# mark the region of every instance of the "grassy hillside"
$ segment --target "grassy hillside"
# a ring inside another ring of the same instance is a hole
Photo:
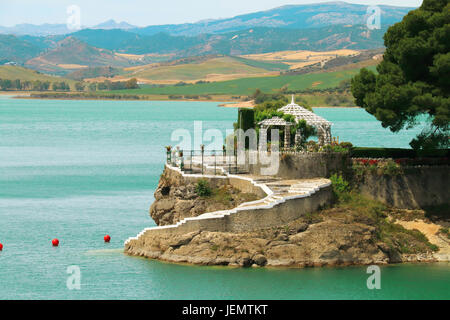
[[[302,90],[310,88],[324,89],[325,88],[336,87],[342,80],[349,79],[359,71],[359,68],[348,70],[324,73],[315,73],[299,75],[288,75],[261,77],[245,78],[227,81],[199,84],[180,86],[150,87],[140,89],[117,91],[114,93],[144,94],[155,95],[155,94],[168,95],[200,95],[207,94],[212,95],[216,94],[231,95],[251,95],[257,88],[265,92],[273,92],[278,90],[283,87],[287,87],[288,90]],[[376,66],[372,66],[368,68],[374,70]]]
[[[205,80],[208,81],[218,81],[266,74],[274,69],[275,65],[279,66],[278,70],[282,68],[282,64],[273,64],[232,57],[216,57],[205,61],[192,63],[173,65],[164,65],[158,66],[152,65],[141,67],[136,67],[132,72],[124,74],[122,77],[134,77],[140,80],[148,80],[156,83]]]
[[[16,66],[0,66],[0,79],[4,79],[13,80],[19,79],[22,81],[31,81],[38,80],[42,81],[59,82],[64,81],[72,85],[76,82],[75,81],[64,78],[51,76],[44,74],[38,72],[27,68]]]
[[[128,59],[119,56],[109,50],[93,47],[79,40],[72,37],[67,37],[67,38],[59,42],[57,47],[36,58],[29,60],[26,64],[40,71],[52,73],[64,74],[77,69],[86,68],[94,66],[104,66],[123,67],[132,65]]]

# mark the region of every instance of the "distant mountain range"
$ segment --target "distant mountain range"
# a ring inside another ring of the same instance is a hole
[[[188,24],[152,26],[139,28],[127,23],[110,20],[91,28],[86,28],[76,32],[68,33],[65,25],[21,25],[14,27],[17,35],[8,35],[0,34],[0,63],[12,62],[28,66],[40,71],[59,74],[64,74],[80,68],[91,68],[107,66],[122,68],[139,64],[149,63],[149,59],[132,57],[129,55],[169,55],[173,59],[192,56],[211,55],[232,55],[232,56],[288,50],[306,50],[319,51],[341,49],[373,49],[383,47],[383,35],[390,25],[401,20],[412,8],[387,6],[381,6],[381,29],[369,30],[365,24],[367,6],[337,2],[315,4],[284,6],[270,10],[243,15],[227,19],[211,20]],[[5,32],[5,28],[0,27],[0,33]]]
[[[329,2],[325,3],[298,5],[288,5],[269,10],[247,14],[225,19],[211,20],[202,21],[195,23],[189,23],[173,25],[164,25],[150,26],[143,28],[139,28],[128,30],[136,33],[146,35],[150,35],[164,32],[173,35],[178,35],[193,36],[201,34],[212,34],[232,32],[256,27],[279,28],[297,29],[312,28],[318,28],[333,25],[365,25],[368,17],[367,11],[368,5],[353,4],[342,2]],[[381,11],[381,23],[385,25],[390,25],[401,20],[406,13],[415,8],[407,7],[399,7],[380,5],[379,7]]]
[[[163,32],[173,35],[195,36],[201,34],[212,34],[232,32],[256,27],[302,29],[307,28],[318,28],[333,25],[344,25],[348,24],[357,25],[365,24],[368,16],[367,11],[367,5],[353,4],[342,2],[329,2],[325,3],[298,5],[287,5],[269,10],[246,14],[224,19],[205,20],[194,23],[159,25],[143,27],[137,27],[125,22],[117,22],[112,19],[91,27],[82,27],[82,29],[120,29],[143,35],[152,35]],[[5,34],[42,36],[68,34],[73,32],[64,24],[44,24],[40,25],[26,24],[20,24],[13,27],[0,27],[0,33]],[[380,5],[381,15],[381,24],[390,25],[401,20],[406,13],[415,8],[409,7],[400,7]]]
[[[40,25],[28,24],[19,24],[12,27],[8,27],[0,26],[0,34],[10,34],[20,36],[26,35],[35,36],[41,36],[62,35],[69,34],[74,32],[74,30],[69,29],[66,24],[44,24]],[[135,29],[138,28],[126,22],[117,22],[112,19],[88,28],[95,29],[103,29],[107,30],[114,29],[120,29],[124,30]],[[80,29],[86,29],[89,27],[83,27]]]

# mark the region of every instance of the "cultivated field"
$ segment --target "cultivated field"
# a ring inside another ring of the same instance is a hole
[[[162,95],[233,95],[250,95],[257,89],[267,92],[274,92],[284,87],[290,90],[302,90],[310,88],[322,89],[336,87],[342,80],[349,79],[359,71],[359,68],[333,72],[313,73],[298,75],[285,75],[245,78],[227,81],[187,85],[180,86],[148,87],[138,89],[114,91],[118,93]],[[376,66],[371,66],[368,68],[374,70]]]
[[[216,57],[204,61],[189,63],[183,63],[171,65],[159,64],[153,64],[123,69],[128,73],[116,77],[112,80],[122,80],[132,78],[136,78],[141,82],[152,84],[174,84],[182,81],[188,83],[192,83],[200,81],[223,81],[241,78],[274,75],[278,74],[276,66],[279,66],[278,71],[284,67],[280,64],[252,61],[245,59],[230,57]]]
[[[262,61],[281,62],[289,66],[290,69],[297,69],[302,68],[306,66],[318,63],[324,64],[327,61],[340,57],[356,56],[359,55],[359,51],[353,50],[341,49],[343,50],[326,51],[322,52],[308,51],[303,50],[293,51],[283,51],[259,54],[244,55],[242,57],[253,60]]]

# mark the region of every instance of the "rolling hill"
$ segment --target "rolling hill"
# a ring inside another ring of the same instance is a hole
[[[58,43],[57,47],[41,55],[26,62],[26,66],[40,71],[58,74],[64,74],[73,70],[98,66],[106,66],[125,67],[133,65],[130,60],[120,56],[109,50],[96,48],[85,43],[73,37],[68,37]]]
[[[179,86],[151,87],[139,89],[116,91],[113,92],[117,93],[136,94],[159,95],[251,95],[257,88],[264,92],[274,92],[284,87],[288,90],[321,89],[335,87],[343,80],[349,79],[357,73],[360,68],[354,68],[354,69],[332,72],[311,73],[302,75],[286,75],[246,78],[226,81]],[[371,66],[368,68],[374,70],[376,66]]]
[[[65,78],[52,76],[41,73],[24,67],[16,66],[0,66],[0,79],[4,79],[13,80],[19,79],[22,81],[33,81],[38,80],[42,81],[59,82],[64,81],[70,84],[71,86],[74,85],[75,81]]]
[[[125,68],[122,72],[112,80],[123,80],[131,78],[137,78],[140,82],[156,84],[174,84],[180,82],[194,83],[200,81],[222,81],[243,78],[267,76],[272,76],[306,66],[317,65],[319,69],[314,71],[320,71],[321,64],[330,63],[338,57],[358,57],[361,52],[352,50],[338,50],[327,52],[299,51],[286,51],[244,56],[206,56],[186,58],[172,61],[129,68]],[[371,58],[366,57],[366,60]]]
[[[214,56],[209,58],[199,60],[188,63],[180,63],[155,64],[144,66],[129,68],[124,71],[130,71],[117,78],[137,78],[139,81],[153,83],[163,83],[167,84],[180,82],[213,81],[221,81],[245,77],[270,75],[270,73],[285,69],[287,66],[281,63],[259,63],[256,61],[231,56],[218,57]]]

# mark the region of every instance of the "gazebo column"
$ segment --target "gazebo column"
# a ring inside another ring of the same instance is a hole
[[[296,148],[297,146],[298,148],[301,144],[302,140],[302,138],[300,130],[297,130],[294,138]]]
[[[262,125],[259,132],[259,148],[257,148],[261,151],[267,151],[267,131],[268,127],[264,125]]]
[[[324,130],[325,136],[325,144],[331,144],[332,137],[331,134],[331,127],[329,126]]]
[[[286,125],[285,127],[284,138],[284,148],[286,149],[290,148],[290,127],[291,127],[290,125]]]
[[[319,146],[323,146],[325,145],[325,141],[324,130],[321,126],[318,126],[317,129],[318,136],[318,140]]]

